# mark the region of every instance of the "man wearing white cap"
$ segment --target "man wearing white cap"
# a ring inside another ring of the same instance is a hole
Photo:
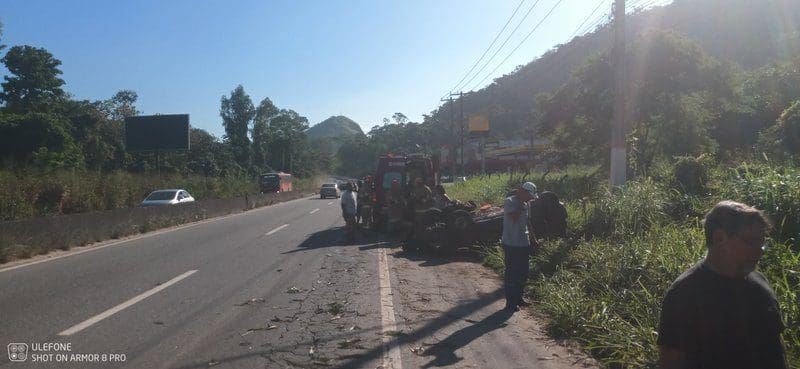
[[[504,287],[506,302],[505,310],[511,312],[518,311],[518,307],[530,305],[523,298],[524,287],[528,277],[530,255],[535,242],[532,238],[534,234],[529,219],[529,201],[537,197],[537,190],[535,184],[531,182],[525,182],[517,189],[515,194],[506,198],[503,207],[504,211],[502,241],[504,253],[505,266]]]

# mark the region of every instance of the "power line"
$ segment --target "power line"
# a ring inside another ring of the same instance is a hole
[[[488,47],[486,49],[481,56],[469,70],[450,91],[451,92],[457,90],[457,88],[470,74],[475,68],[483,59],[505,30],[519,10],[525,1],[526,0],[521,0],[520,2],[512,14],[508,19],[505,24],[495,37]]]
[[[627,12],[640,6],[643,2],[647,1],[649,0],[636,0],[634,1],[628,2],[626,5],[626,12]]]
[[[575,32],[566,40],[570,40],[572,39],[577,35],[579,30],[583,27],[596,12],[604,5],[602,1],[600,1],[597,6],[584,20],[576,29]]]
[[[478,83],[469,90],[474,90],[478,86],[479,86],[488,78],[493,75],[495,71],[507,61],[509,57],[515,53],[525,42],[541,25],[553,12],[564,0],[559,0],[550,10],[540,22],[536,24],[536,25],[521,41],[497,66]]]
[[[584,34],[591,31],[595,29],[602,24],[610,19],[611,13],[604,13],[599,17],[595,19],[592,24],[589,25],[579,32],[579,34]]]
[[[516,26],[506,38],[496,51],[470,79],[458,88],[455,90],[463,89],[464,86],[468,85],[485,69],[503,48],[529,15],[538,4],[541,0],[536,0],[535,2],[527,12]]]

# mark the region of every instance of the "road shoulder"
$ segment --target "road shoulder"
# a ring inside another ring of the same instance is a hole
[[[403,364],[407,367],[510,368],[593,368],[598,367],[594,361],[574,345],[554,340],[547,336],[541,319],[535,316],[535,301],[530,311],[519,311],[512,315],[501,311],[505,303],[502,291],[502,282],[494,272],[479,264],[475,257],[466,255],[444,258],[411,256],[397,249],[391,252],[391,271],[396,279],[396,291],[395,300],[398,323],[405,329],[401,347]]]

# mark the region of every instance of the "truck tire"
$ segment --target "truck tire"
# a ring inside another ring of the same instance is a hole
[[[454,210],[447,218],[446,224],[447,226],[447,246],[454,249],[463,246],[470,244],[474,241],[475,223],[470,212],[463,210]]]
[[[454,210],[447,218],[447,226],[448,230],[455,232],[461,233],[466,232],[474,225],[474,221],[471,214],[464,210]]]

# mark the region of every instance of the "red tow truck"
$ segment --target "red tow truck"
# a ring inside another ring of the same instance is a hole
[[[373,226],[380,230],[386,223],[387,219],[388,207],[386,203],[386,195],[390,191],[393,180],[399,181],[403,193],[414,184],[414,180],[419,177],[432,189],[439,184],[439,161],[424,154],[413,154],[397,156],[390,154],[382,156],[378,159],[377,170],[373,180],[374,187],[372,199],[373,207]]]

